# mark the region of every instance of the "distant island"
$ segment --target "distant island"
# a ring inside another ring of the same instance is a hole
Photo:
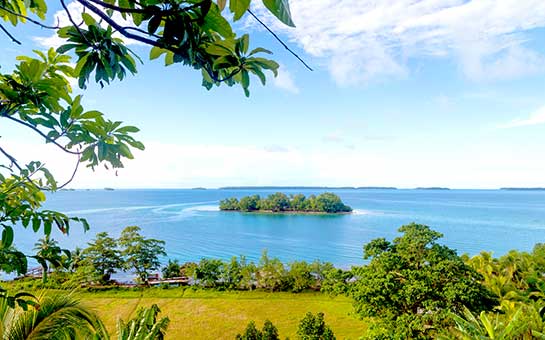
[[[341,200],[339,196],[329,192],[324,193],[317,196],[313,195],[306,197],[302,194],[292,195],[288,196],[282,192],[278,192],[262,198],[258,195],[245,196],[239,200],[236,198],[228,198],[220,201],[219,209],[223,211],[261,212],[272,213],[325,213],[329,214],[344,213],[352,212],[352,208],[344,204]]]
[[[450,188],[444,187],[418,187],[414,190],[451,190]]]
[[[114,191],[115,189],[110,187],[106,187],[105,189],[104,187],[104,190],[109,191]]]
[[[503,187],[505,188],[500,188],[500,190],[504,190],[521,191],[545,191],[545,188],[541,187],[532,187],[526,188],[520,187]]]
[[[220,187],[219,190],[344,190],[367,190],[369,189],[374,190],[378,189],[385,190],[397,190],[397,187],[391,187],[371,186],[361,187],[345,186],[339,187],[317,186],[228,186],[226,187]]]

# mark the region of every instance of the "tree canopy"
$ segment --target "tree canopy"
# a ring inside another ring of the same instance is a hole
[[[364,259],[370,259],[369,265],[353,268],[354,276],[358,279],[351,285],[350,293],[354,299],[356,311],[362,316],[378,318],[369,337],[402,338],[429,338],[438,330],[447,328],[451,321],[449,313],[462,311],[466,307],[475,312],[490,310],[497,304],[497,297],[482,284],[483,278],[479,273],[469,266],[451,249],[436,242],[442,235],[427,226],[413,223],[398,228],[404,234],[390,242],[383,238],[375,239],[364,246]]]

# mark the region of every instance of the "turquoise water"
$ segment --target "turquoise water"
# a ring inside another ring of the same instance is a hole
[[[226,258],[242,254],[257,260],[263,248],[267,248],[270,254],[286,261],[301,259],[309,260],[320,259],[345,267],[362,262],[362,244],[378,237],[394,238],[398,227],[412,221],[429,225],[446,235],[441,242],[463,253],[475,254],[482,250],[488,250],[499,256],[511,249],[530,250],[536,242],[545,242],[545,191],[454,190],[447,191],[419,190],[333,190],[354,210],[354,214],[333,216],[307,215],[261,215],[218,211],[219,199],[234,196],[239,197],[256,193],[264,196],[274,191],[266,190],[92,190],[59,192],[49,196],[45,208],[56,209],[73,215],[87,218],[92,227],[91,232],[83,233],[80,227],[74,226],[69,237],[58,234],[53,235],[64,247],[84,246],[98,231],[107,231],[116,237],[126,225],[139,225],[146,236],[165,240],[169,257],[191,262],[204,257]],[[15,235],[18,247],[28,252],[39,235],[20,231]],[[286,193],[316,194],[322,192],[317,190],[285,190]]]

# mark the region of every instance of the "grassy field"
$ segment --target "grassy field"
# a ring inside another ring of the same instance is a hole
[[[233,292],[197,291],[178,289],[149,289],[142,292],[134,291],[111,291],[92,293],[80,293],[81,300],[97,311],[111,332],[115,332],[115,325],[118,318],[128,319],[139,306],[149,306],[154,303],[159,305],[163,314],[171,319],[167,339],[234,339],[237,333],[242,332],[249,321],[254,320],[260,328],[266,319],[270,319],[278,328],[281,338],[289,337],[295,339],[298,323],[306,312],[324,312],[327,324],[332,328],[338,339],[356,339],[365,332],[366,324],[355,317],[350,299],[342,297],[333,298],[319,293],[299,293]]]

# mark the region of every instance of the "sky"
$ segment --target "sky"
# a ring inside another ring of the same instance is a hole
[[[179,65],[165,67],[161,61],[146,61],[149,49],[136,43],[129,46],[145,59],[137,75],[103,88],[93,84],[83,93],[85,109],[98,109],[109,117],[141,128],[138,138],[147,146],[145,152],[135,152],[136,159],[126,162],[126,167],[116,173],[104,170],[81,169],[72,184],[73,188],[181,188],[243,185],[392,186],[404,188],[431,186],[458,188],[536,187],[545,185],[545,95],[545,1],[538,0],[290,0],[291,10],[296,29],[284,26],[267,13],[259,2],[254,0],[252,6],[255,12],[315,70],[309,71],[291,55],[249,16],[234,24],[238,34],[251,33],[251,45],[271,49],[281,68],[277,78],[270,77],[265,87],[252,78],[251,98],[245,98],[241,87],[220,87],[208,91],[201,86],[200,73]],[[5,121],[0,127],[0,142],[20,160],[43,159],[61,181],[69,176],[74,160],[43,144],[43,140]],[[48,31],[26,25],[11,30],[24,44],[14,45],[6,36],[0,34],[0,64],[4,71],[13,67],[15,56],[58,44],[58,40]],[[65,15],[52,6],[48,22],[67,20]],[[68,6],[76,16],[80,10],[74,2]]]

